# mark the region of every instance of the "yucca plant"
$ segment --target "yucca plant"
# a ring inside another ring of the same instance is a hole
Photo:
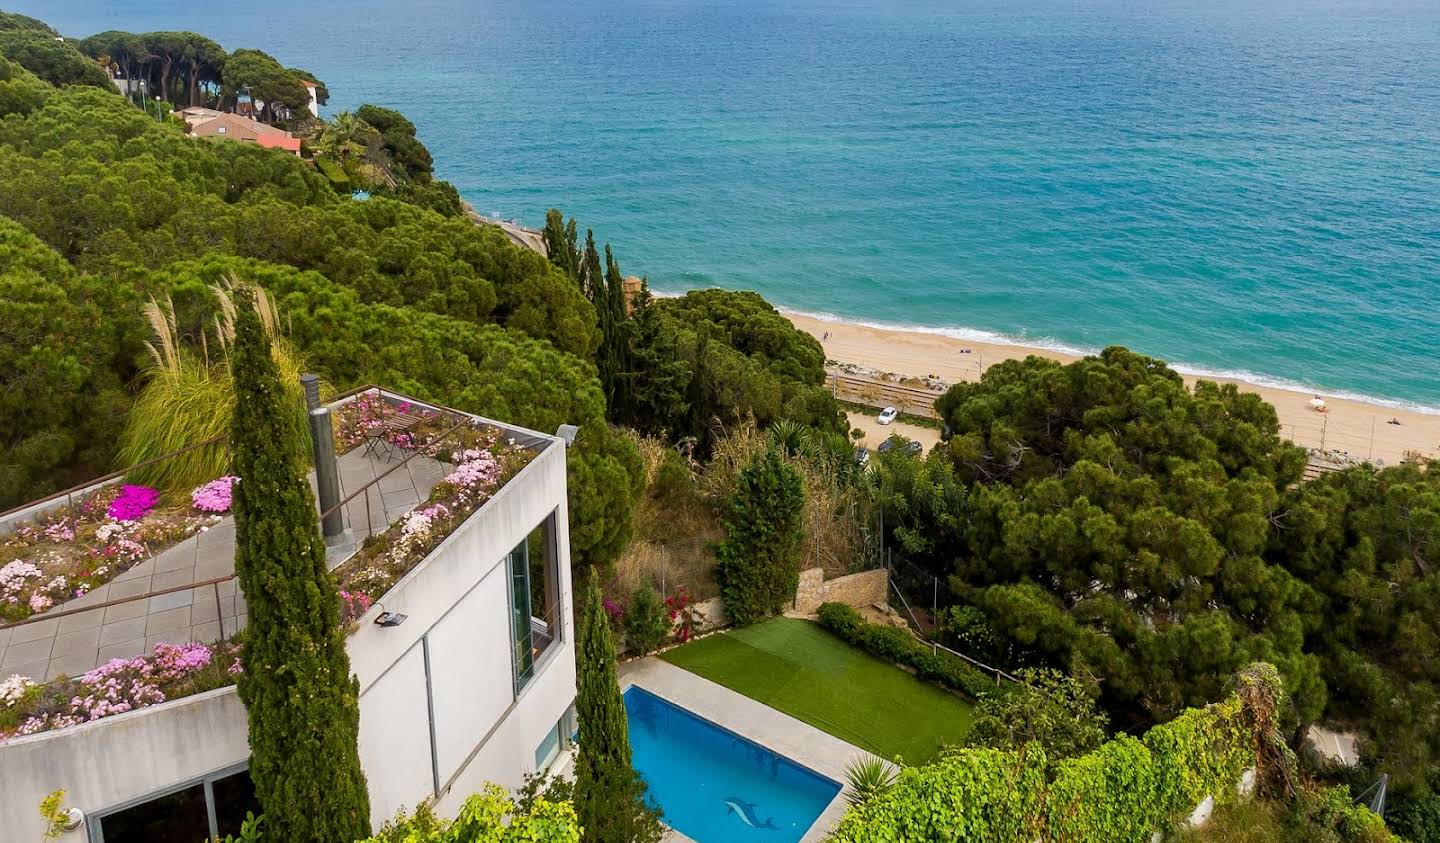
[[[234,406],[234,392],[228,358],[234,335],[234,308],[227,285],[211,288],[220,307],[210,331],[201,333],[198,348],[185,346],[178,334],[172,300],[149,301],[144,310],[155,339],[146,345],[151,357],[148,378],[127,417],[116,461],[120,467],[132,466],[219,436],[221,440],[131,471],[126,476],[130,482],[153,486],[173,497],[187,495],[194,487],[229,473],[230,456],[227,438]],[[258,291],[257,304],[290,404],[295,408],[296,434],[302,435],[305,401],[298,379],[304,368],[300,358],[279,335],[279,319],[273,304],[263,291]]]
[[[893,765],[883,759],[873,755],[856,757],[845,767],[845,773],[850,789],[846,796],[850,805],[862,805],[882,795],[890,789],[896,776],[896,771]]]

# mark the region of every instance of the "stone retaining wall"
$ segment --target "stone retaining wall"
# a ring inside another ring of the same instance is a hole
[[[887,601],[888,573],[884,568],[871,570],[827,580],[821,567],[801,571],[793,608],[799,614],[814,614],[822,603],[829,602],[843,603],[858,608]]]

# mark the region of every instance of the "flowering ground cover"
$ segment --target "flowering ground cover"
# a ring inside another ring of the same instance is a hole
[[[106,487],[74,500],[74,507],[66,506],[17,525],[11,533],[0,537],[0,623],[20,620],[93,590],[138,563],[216,523],[224,510],[162,505],[158,492],[148,487],[127,485]]]
[[[456,424],[454,416],[428,413],[406,446],[454,467],[424,501],[386,530],[366,542],[356,555],[336,569],[344,622],[356,619],[529,462],[534,454],[505,438],[501,430],[474,421],[443,437]],[[240,669],[239,652],[242,633],[228,641],[215,643],[157,644],[150,654],[130,659],[116,659],[79,677],[61,677],[43,684],[19,675],[0,677],[0,740],[67,727],[233,684]],[[131,523],[109,517],[112,502],[124,495],[123,515],[145,506],[148,495],[111,488],[78,503],[74,521],[60,515],[25,525],[12,536],[18,549],[52,544],[89,546],[80,538],[98,534],[114,539],[163,519],[192,519],[204,528],[228,511],[234,477],[222,477],[192,491],[189,514],[176,515],[150,501],[147,510]],[[109,577],[151,554],[142,552]],[[40,578],[18,575],[19,588]],[[6,588],[4,568],[0,568],[0,596]],[[6,605],[0,601],[0,619]]]
[[[385,530],[367,540],[358,552],[335,570],[341,588],[344,618],[347,622],[356,619],[511,478],[533,457],[530,451],[506,440],[499,430],[475,421],[441,441],[438,436],[455,424],[448,416],[428,420],[416,428],[413,447],[455,467],[433,488],[427,499]]]
[[[205,644],[193,642],[184,644],[157,644],[149,654],[129,659],[115,659],[76,678],[63,677],[40,685],[18,674],[0,680],[0,740],[79,724],[232,684],[240,669],[238,641]]]

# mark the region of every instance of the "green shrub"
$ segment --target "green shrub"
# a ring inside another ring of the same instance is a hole
[[[982,611],[978,607],[967,605],[956,605],[941,610],[938,620],[939,640],[955,649],[983,662],[1009,669],[1013,662],[1010,642],[996,632]]]
[[[1106,739],[1108,717],[1097,708],[1094,688],[1073,677],[1054,670],[1026,668],[1019,672],[1021,684],[1014,693],[998,695],[990,694],[980,699],[975,725],[966,740],[970,745],[1006,749],[1019,749],[1031,742],[1039,742],[1055,760],[1077,756],[1095,749]]]
[[[657,469],[651,489],[652,496],[658,499],[681,503],[691,500],[695,495],[696,483],[694,473],[681,455],[673,449],[666,448]]]
[[[665,642],[670,632],[671,624],[666,608],[654,588],[648,585],[642,585],[635,590],[629,607],[624,616],[624,623],[627,640],[634,654],[643,656],[658,650]]]
[[[794,597],[798,583],[802,512],[805,501],[802,479],[797,471],[786,462],[776,448],[771,447],[759,454],[740,472],[738,486],[728,505],[724,521],[727,537],[717,546],[715,574],[727,612],[736,625],[744,626],[777,614]]]
[[[840,843],[950,841],[954,843],[1031,843],[1035,841],[1105,841],[1109,843],[1148,843],[1156,831],[1169,831],[1209,795],[1222,806],[1238,800],[1237,784],[1246,769],[1257,764],[1256,733],[1264,727],[1262,709],[1274,712],[1274,704],[1247,709],[1238,695],[1220,703],[1187,711],[1174,721],[1152,729],[1141,740],[1124,734],[1081,757],[1059,761],[1052,780],[1046,780],[1051,764],[1043,745],[1032,742],[1017,750],[967,749],[956,751],[935,764],[905,769],[887,792],[847,811],[831,839]]]
[[[1387,813],[1389,823],[1397,833],[1412,843],[1440,843],[1440,795],[1435,792],[1432,783],[1432,792],[1423,796],[1407,794],[1398,794],[1392,799]]]
[[[412,816],[402,812],[362,843],[497,843],[580,843],[580,829],[573,806],[567,802],[552,802],[542,795],[532,796],[525,805],[518,805],[497,786],[488,783],[481,792],[468,798],[453,821],[438,817],[427,803],[422,803]]]
[[[865,622],[856,610],[844,604],[824,603],[818,610],[819,623],[838,637],[878,657],[910,668],[921,678],[962,692],[974,698],[1008,692],[1006,686],[997,685],[995,680],[963,660],[946,652],[935,650],[916,639],[908,631],[894,627]]]

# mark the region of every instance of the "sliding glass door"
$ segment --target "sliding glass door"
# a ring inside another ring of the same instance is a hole
[[[534,653],[531,622],[532,612],[528,541],[523,541],[508,555],[508,563],[511,588],[512,640],[514,644],[513,662],[516,694],[534,675]]]

